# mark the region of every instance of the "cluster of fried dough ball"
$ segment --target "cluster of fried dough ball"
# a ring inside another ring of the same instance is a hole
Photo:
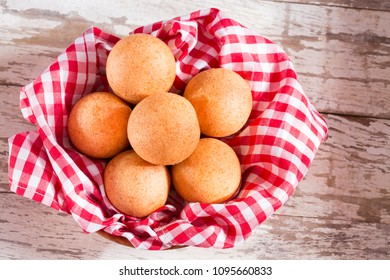
[[[188,202],[221,203],[231,198],[238,191],[241,181],[241,169],[239,160],[232,148],[223,142],[219,138],[231,135],[242,129],[249,117],[252,107],[252,97],[250,87],[240,75],[230,70],[219,68],[208,69],[200,72],[189,81],[182,95],[169,92],[176,77],[176,62],[171,50],[162,40],[147,34],[133,34],[123,38],[116,43],[109,54],[106,67],[107,79],[112,92],[95,92],[86,95],[75,104],[70,113],[68,121],[68,131],[70,140],[77,150],[90,157],[108,159],[104,174],[104,188],[107,196],[113,206],[119,211],[127,215],[140,218],[145,217],[165,205],[172,184],[180,196]]]

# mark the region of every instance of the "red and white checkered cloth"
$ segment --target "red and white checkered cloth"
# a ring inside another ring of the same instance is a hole
[[[9,139],[9,173],[10,189],[18,194],[70,214],[85,232],[90,233],[102,230],[113,235],[126,237],[134,247],[155,250],[164,249],[177,245],[186,245],[203,247],[226,248],[236,246],[248,238],[254,228],[264,221],[286,202],[306,173],[319,146],[327,137],[327,124],[305,96],[291,62],[280,47],[263,37],[256,34],[216,9],[207,9],[194,12],[188,15],[137,28],[133,33],[149,33],[163,40],[171,49],[176,59],[176,69],[177,73],[172,92],[182,92],[187,82],[200,71],[214,66],[234,70],[250,83],[253,96],[253,110],[245,127],[236,135],[222,139],[234,149],[240,159],[243,175],[242,188],[234,199],[224,204],[185,203],[172,189],[167,203],[163,208],[143,219],[128,217],[115,211],[104,193],[102,175],[106,162],[89,158],[77,152],[70,143],[67,132],[68,115],[73,105],[84,95],[96,91],[110,90],[104,73],[108,53],[119,38],[92,27],[76,40],[38,78],[21,89],[20,103],[23,116],[30,122],[36,125],[36,130],[17,134]]]

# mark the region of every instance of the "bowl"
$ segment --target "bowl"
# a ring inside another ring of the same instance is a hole
[[[79,153],[70,143],[66,127],[68,116],[73,105],[83,96],[94,91],[110,91],[105,74],[105,67],[108,54],[119,38],[96,27],[89,28],[79,37],[35,80],[21,89],[20,103],[22,115],[30,122],[36,125],[37,130],[17,134],[9,139],[10,150],[9,173],[11,191],[71,215],[85,233],[96,233],[117,243],[140,249],[157,250],[187,246],[214,248],[228,248],[236,246],[247,240],[255,228],[266,220],[288,200],[306,173],[320,144],[327,138],[327,123],[310,102],[303,90],[291,61],[283,50],[276,44],[245,27],[218,9],[211,8],[197,11],[190,14],[136,28],[132,33],[148,33],[161,39],[169,46],[175,56],[177,73],[171,93],[181,94],[189,80],[202,70],[219,67],[233,70],[244,78],[251,87],[253,100],[252,112],[246,125],[236,134],[220,139],[233,148],[241,163],[242,183],[239,192],[228,202],[219,204],[185,203],[172,188],[166,205],[145,218],[139,219],[121,214],[110,204],[104,192],[102,175],[107,161],[89,158]]]

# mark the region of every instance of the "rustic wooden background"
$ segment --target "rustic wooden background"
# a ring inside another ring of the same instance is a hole
[[[310,0],[265,1],[253,0],[225,1],[74,1],[52,1],[48,0],[10,1],[1,0],[0,9],[0,158],[0,259],[193,259],[390,259],[390,28],[390,1],[342,0],[338,1]],[[224,250],[192,248],[155,252],[136,250],[113,243],[95,234],[84,234],[70,216],[61,214],[48,207],[18,196],[8,190],[8,149],[7,138],[14,134],[34,128],[22,118],[18,105],[20,87],[32,81],[77,37],[86,29],[92,25],[119,36],[125,35],[135,27],[210,7],[216,7],[225,11],[241,23],[278,44],[287,52],[294,64],[306,93],[314,105],[325,117],[329,126],[329,139],[321,147],[307,175],[286,205],[254,231],[248,241],[236,248]]]

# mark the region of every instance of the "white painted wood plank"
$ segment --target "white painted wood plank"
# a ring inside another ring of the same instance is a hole
[[[0,138],[7,138],[15,134],[25,131],[35,130],[35,126],[23,118],[19,105],[19,101],[20,87],[16,86],[8,86],[0,85]]]
[[[343,219],[347,216],[350,219],[371,222],[379,222],[390,223],[390,120],[372,118],[325,115],[329,128],[329,139],[321,145],[314,161],[310,167],[307,175],[301,183],[291,199],[283,209],[287,215]],[[9,86],[0,86],[1,122],[0,130],[1,162],[1,170],[0,183],[8,183],[8,149],[7,138],[14,134],[24,131],[35,130],[35,126],[24,120],[18,108],[17,87]]]
[[[269,1],[280,2],[290,3],[307,4],[323,6],[341,7],[358,9],[377,10],[390,11],[390,2],[381,0],[369,0],[371,1],[363,0],[338,0],[334,1],[320,0],[271,0]]]
[[[0,258],[77,259],[154,259],[158,258],[183,259],[203,258],[212,259],[389,259],[390,233],[390,149],[390,32],[388,26],[390,15],[387,1],[342,0],[336,2],[319,0],[265,1],[250,0],[238,1],[147,1],[112,1],[109,6],[104,0],[82,2],[73,0],[60,4],[49,1],[27,1],[9,0],[0,2],[0,164]],[[249,240],[235,249],[221,250],[190,248],[164,252],[151,252],[135,250],[112,243],[95,234],[89,235],[82,233],[71,217],[9,192],[7,167],[8,149],[7,138],[13,134],[35,128],[22,118],[18,105],[20,87],[34,79],[79,35],[92,24],[107,32],[123,36],[138,26],[173,17],[211,6],[218,7],[243,24],[280,45],[292,59],[303,87],[317,109],[331,114],[325,115],[330,128],[328,141],[322,145],[307,175],[289,201],[272,217],[257,229]],[[351,117],[345,115],[364,116]]]
[[[390,224],[390,120],[329,115],[325,115],[329,128],[329,138],[320,148],[306,176],[297,189],[282,211],[289,215],[309,217],[320,217],[326,219],[341,219]]]
[[[284,3],[276,1],[247,0],[243,1],[224,1],[220,0],[214,1],[201,0],[196,2],[188,0],[182,1],[166,1],[162,3],[158,1],[151,1],[145,2],[140,0],[130,1],[112,1],[112,5],[105,5],[106,1],[100,0],[96,1],[86,0],[81,4],[76,0],[69,0],[66,4],[62,5],[49,0],[33,1],[21,1],[9,0],[1,7],[2,13],[12,12],[16,17],[22,14],[14,12],[22,12],[23,16],[37,19],[38,12],[44,16],[39,20],[50,20],[49,25],[56,26],[54,17],[79,19],[97,24],[114,25],[119,23],[132,26],[142,25],[165,19],[169,19],[180,15],[184,15],[199,9],[215,7],[225,11],[240,22],[249,27],[254,27],[260,31],[262,26],[270,26],[272,34],[282,33],[287,31],[285,27],[289,28],[289,35],[299,34],[303,35],[322,34],[329,32],[333,34],[341,33],[356,34],[367,31],[372,31],[379,36],[385,36],[389,34],[386,27],[388,16],[386,11],[374,11],[362,9],[348,9],[332,6],[307,5],[299,3]],[[367,21],[375,21],[374,25],[366,25]]]
[[[321,112],[340,113],[390,118],[390,97],[389,92],[390,62],[390,32],[386,25],[390,20],[390,13],[381,11],[283,3],[266,1],[245,1],[245,5],[233,1],[229,2],[216,1],[215,5],[251,29],[281,45],[293,62],[306,93]],[[98,2],[94,1],[93,5],[87,1],[81,6],[74,1],[70,1],[66,8],[48,1],[43,3],[33,2],[8,1],[1,11],[2,15],[8,18],[10,23],[0,24],[0,37],[0,49],[5,58],[0,69],[0,84],[25,84],[35,78],[60,52],[89,26],[93,24],[108,32],[123,36],[137,26],[180,15],[209,6],[207,1],[185,1],[172,5],[155,6],[151,1],[146,3],[118,1],[106,10],[102,11]]]
[[[23,45],[19,44],[13,44],[7,43],[6,45],[0,42],[0,50],[2,61],[0,65],[0,85],[9,85],[22,86],[31,82],[43,72],[58,56],[64,49],[58,49],[51,47],[32,45],[27,44]]]
[[[8,191],[8,181],[9,183],[8,176],[8,160],[9,156],[8,147],[8,143],[5,138],[0,138],[0,192],[4,192]]]
[[[249,239],[241,245],[232,249],[220,250],[196,248],[190,247],[160,252],[138,250],[113,243],[95,234],[84,234],[70,216],[58,213],[49,208],[10,193],[0,193],[0,253],[0,259],[158,259],[162,258],[167,259],[387,259],[389,252],[389,235],[390,225],[332,220],[321,220],[314,218],[291,217],[284,215],[275,215],[257,228]]]

